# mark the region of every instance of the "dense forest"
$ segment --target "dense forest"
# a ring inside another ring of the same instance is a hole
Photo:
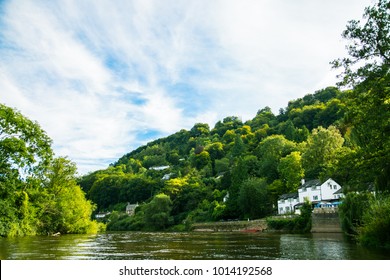
[[[342,70],[339,84],[322,89],[291,101],[275,115],[268,106],[260,109],[252,119],[244,122],[237,116],[228,116],[211,127],[204,123],[197,123],[189,130],[181,130],[169,136],[155,140],[123,156],[106,169],[96,171],[79,178],[75,177],[76,166],[65,158],[53,159],[50,140],[37,124],[30,121],[11,108],[1,105],[0,134],[0,212],[0,236],[7,236],[59,232],[85,232],[97,230],[100,224],[89,220],[92,213],[111,212],[105,221],[109,230],[183,230],[195,222],[262,218],[276,213],[277,199],[280,195],[296,191],[302,179],[324,179],[331,177],[339,183],[347,196],[342,207],[343,225],[346,232],[359,236],[359,240],[369,245],[390,244],[390,197],[390,118],[389,69],[390,62],[389,1],[381,1],[365,10],[363,21],[351,20],[342,35],[347,42],[348,57],[332,61],[333,67]],[[133,217],[124,213],[127,203],[139,204]]]

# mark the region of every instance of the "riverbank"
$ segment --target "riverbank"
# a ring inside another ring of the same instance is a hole
[[[266,219],[257,219],[259,220],[237,221],[230,221],[212,222],[196,223],[191,226],[191,231],[200,232],[250,232],[277,231],[282,231],[291,232],[292,228],[273,228],[269,226]],[[336,211],[329,212],[323,211],[316,211],[311,214],[311,227],[308,229],[313,233],[342,233],[341,227],[338,214]],[[287,224],[297,218],[298,216],[293,215],[291,216],[279,216],[269,217],[274,221],[282,221]]]
[[[217,232],[221,231],[232,232],[261,232],[267,230],[267,223],[265,219],[258,219],[260,220],[239,221],[207,222],[201,223],[197,223],[193,224],[191,230],[197,232]]]

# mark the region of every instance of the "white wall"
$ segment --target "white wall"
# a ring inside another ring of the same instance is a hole
[[[294,212],[294,206],[298,204],[299,203],[299,199],[297,198],[294,199],[290,198],[291,199],[282,200],[278,200],[278,214],[282,214],[291,213],[293,210]]]
[[[327,200],[335,199],[338,197],[335,197],[334,193],[340,189],[341,189],[341,186],[336,182],[332,179],[330,178],[327,180],[320,186],[313,187],[305,189],[300,188],[298,191],[299,197],[300,202],[304,202],[305,197],[307,197],[310,202],[316,201]]]
[[[340,189],[341,189],[341,186],[336,182],[332,179],[330,178],[321,185],[322,199],[322,200],[326,200],[335,199],[338,197],[335,197],[334,193]]]

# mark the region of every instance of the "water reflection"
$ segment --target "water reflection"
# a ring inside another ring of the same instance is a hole
[[[323,260],[342,259],[350,259],[348,252],[349,244],[344,239],[342,234],[319,234],[318,233],[311,235],[280,235],[280,250],[282,259],[319,259]]]
[[[57,237],[32,237],[0,239],[0,259],[71,259],[75,260],[88,259],[98,260],[133,259],[175,259],[180,260],[201,259],[205,260],[210,259],[290,259],[300,260],[313,259],[322,259],[326,260],[337,259],[390,259],[390,253],[377,250],[367,250],[345,240],[342,234],[315,234],[301,235],[269,233],[181,233],[151,233],[129,232],[113,232],[97,235],[69,235]]]

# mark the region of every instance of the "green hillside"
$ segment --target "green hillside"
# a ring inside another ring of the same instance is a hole
[[[155,140],[125,155],[107,169],[94,172],[82,178],[79,182],[89,199],[97,205],[97,212],[124,211],[127,203],[139,203],[141,207],[137,208],[137,215],[117,217],[109,225],[109,229],[135,230],[148,229],[161,229],[171,226],[195,222],[231,219],[261,218],[276,212],[277,198],[282,194],[297,191],[302,178],[310,179],[332,177],[348,190],[363,190],[382,176],[380,172],[361,173],[362,166],[356,165],[361,149],[358,140],[358,134],[349,117],[355,107],[355,91],[341,91],[335,87],[329,87],[290,102],[277,116],[267,107],[260,110],[253,119],[243,122],[237,117],[231,116],[217,122],[212,129],[208,124],[197,123],[189,130],[182,130],[167,137]],[[152,216],[163,214],[153,212],[150,205],[166,203],[164,222],[156,226]],[[144,218],[149,215],[150,219]]]

